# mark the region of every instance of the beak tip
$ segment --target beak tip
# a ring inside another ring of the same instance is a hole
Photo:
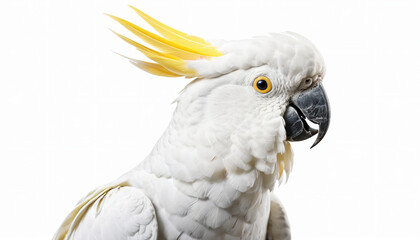
[[[323,137],[320,137],[319,134],[317,138],[310,148],[311,149],[317,145],[318,145],[319,141],[320,143]]]
[[[312,145],[310,148],[311,149],[316,146],[319,142],[317,139]]]
[[[317,145],[317,144],[321,142],[321,141],[324,137],[325,136],[328,129],[328,123],[327,125],[321,124],[320,123],[320,128],[318,132],[318,135],[315,141],[310,148],[311,149]]]

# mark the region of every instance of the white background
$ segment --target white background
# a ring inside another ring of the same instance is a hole
[[[420,5],[419,1],[318,1],[278,0],[274,1],[240,0],[210,1],[193,0],[119,1],[104,0],[88,1],[19,0],[0,2],[0,177],[1,189],[0,202],[0,239],[50,239],[65,216],[79,199],[95,187],[111,181],[136,165],[146,156],[169,122],[174,106],[170,104],[188,81],[184,79],[166,79],[149,75],[137,69],[112,51],[142,58],[141,54],[112,34],[108,27],[124,33],[123,29],[102,13],[111,13],[145,26],[127,5],[132,4],[159,20],[183,31],[209,39],[240,39],[268,33],[289,30],[303,34],[313,41],[323,54],[328,67],[324,85],[329,95],[332,111],[331,127],[325,139],[315,149],[309,150],[312,140],[293,144],[295,152],[295,166],[288,183],[277,190],[288,212],[294,239],[420,239],[420,159],[419,155],[420,57]]]

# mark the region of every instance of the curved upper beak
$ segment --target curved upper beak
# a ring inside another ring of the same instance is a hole
[[[323,138],[327,132],[330,120],[330,111],[328,99],[322,84],[319,83],[317,86],[311,89],[300,93],[293,97],[283,116],[286,124],[287,141],[301,141],[309,138],[318,133],[317,137],[311,148],[318,144]],[[312,122],[319,125],[319,130],[311,128],[305,121],[306,118]]]

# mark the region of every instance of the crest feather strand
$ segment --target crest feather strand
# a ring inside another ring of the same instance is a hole
[[[215,47],[208,43],[203,39],[198,37],[189,35],[180,31],[174,29],[156,20],[134,7],[130,6],[141,17],[155,29],[161,36],[157,35],[121,18],[106,14],[135,35],[158,50],[151,49],[137,42],[118,33],[114,32],[117,36],[135,47],[147,57],[157,63],[152,63],[133,59],[129,59],[133,64],[143,70],[156,75],[170,77],[177,77],[181,76],[190,77],[199,77],[195,70],[187,67],[185,62],[189,60],[208,59],[222,55]]]

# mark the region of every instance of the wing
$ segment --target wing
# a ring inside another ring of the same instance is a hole
[[[266,240],[290,240],[291,238],[290,227],[287,217],[286,213],[284,210],[284,208],[276,196],[272,193],[271,194],[271,202],[270,213],[267,227],[267,231]]]
[[[93,192],[80,202],[72,212],[68,216],[52,240],[124,240],[157,239],[158,232],[158,228],[155,210],[151,202],[148,198],[140,189],[130,186],[126,183],[101,188]]]

